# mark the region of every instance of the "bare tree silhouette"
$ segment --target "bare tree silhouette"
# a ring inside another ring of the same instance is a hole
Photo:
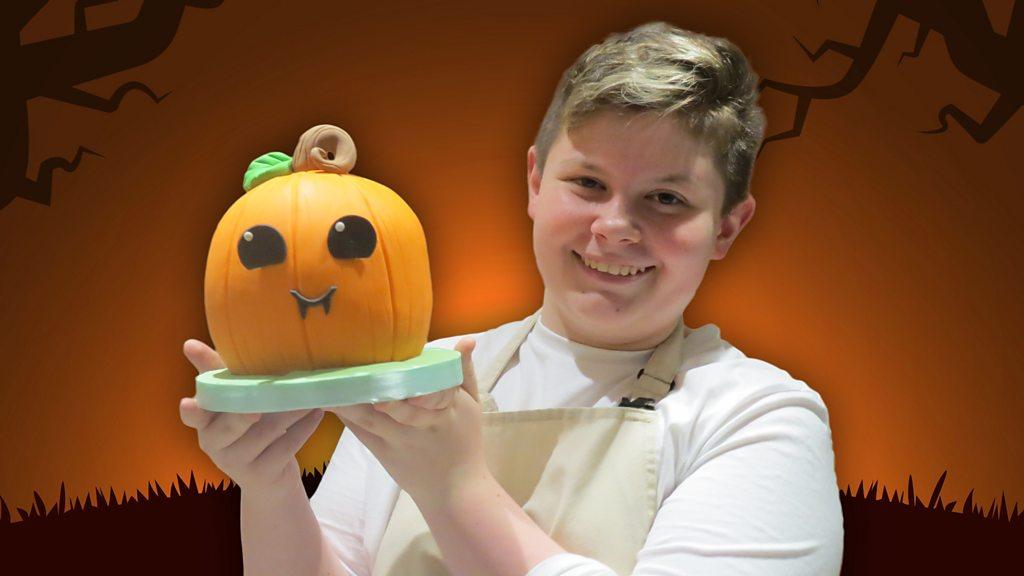
[[[945,38],[950,60],[962,74],[1000,94],[984,120],[978,122],[952,103],[939,110],[939,128],[921,131],[930,134],[945,132],[948,128],[948,117],[952,118],[964,128],[977,143],[985,143],[1008,122],[1024,101],[1024,77],[1019,72],[1019,63],[1024,52],[1024,2],[1014,1],[1007,34],[1003,36],[994,31],[982,0],[878,0],[874,6],[860,46],[827,39],[813,52],[794,38],[810,59],[815,61],[830,50],[853,60],[844,76],[833,84],[818,86],[795,85],[768,79],[761,81],[760,90],[772,89],[798,97],[794,123],[790,130],[770,136],[761,145],[801,135],[812,100],[837,99],[851,93],[867,75],[885,44],[897,19],[902,16],[918,23],[919,27],[914,49],[901,54],[898,66],[905,57],[918,57],[926,39],[933,30]]]
[[[54,156],[43,161],[34,180],[27,177],[29,132],[27,103],[31,99],[42,96],[77,106],[110,113],[117,109],[125,95],[131,91],[143,92],[156,103],[168,94],[158,95],[141,82],[129,82],[122,85],[107,99],[74,87],[79,84],[147,63],[163,52],[175,36],[185,7],[212,8],[219,6],[223,0],[144,0],[136,19],[126,23],[92,30],[86,26],[86,11],[89,7],[109,3],[115,0],[78,0],[75,5],[74,34],[25,45],[20,44],[20,32],[46,4],[48,0],[28,0],[9,5],[0,42],[0,57],[13,66],[7,71],[8,85],[0,97],[0,120],[10,139],[4,152],[3,171],[0,175],[3,190],[0,194],[0,209],[5,208],[16,196],[46,205],[50,205],[52,173],[58,168],[69,172],[76,169],[84,154],[100,154],[80,146],[71,161]]]

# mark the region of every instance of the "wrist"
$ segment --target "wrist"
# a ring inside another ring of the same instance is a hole
[[[477,501],[499,490],[503,490],[488,468],[484,465],[459,470],[453,469],[441,489],[417,494],[410,492],[411,497],[424,515],[431,512],[440,512],[449,511],[467,502]]]
[[[297,494],[301,493],[303,498],[306,498],[305,488],[299,475],[289,474],[285,472],[276,482],[266,483],[259,483],[251,482],[239,485],[241,497],[246,502],[257,504],[263,507],[270,507],[294,500]]]

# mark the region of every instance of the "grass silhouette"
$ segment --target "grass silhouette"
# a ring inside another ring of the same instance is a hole
[[[63,483],[56,503],[49,509],[36,491],[30,510],[16,509],[21,521],[13,521],[6,502],[0,497],[0,555],[6,562],[5,574],[73,574],[84,573],[117,574],[231,575],[243,573],[239,527],[240,489],[233,482],[197,485],[193,472],[187,483],[179,476],[167,493],[156,483],[149,483],[146,495],[139,491],[130,496],[123,491],[120,499],[112,489],[107,496],[95,489],[95,503],[89,493],[83,503],[78,497],[72,504],[67,500]],[[302,474],[307,495],[312,496],[322,477],[322,472],[318,469]]]
[[[50,574],[74,572],[218,575],[242,574],[239,522],[239,487],[232,482],[198,486],[192,472],[187,483],[180,476],[167,493],[155,482],[133,496],[123,492],[120,499],[111,488],[107,496],[97,488],[94,495],[69,503],[62,483],[58,501],[49,508],[36,491],[30,509],[16,508],[20,520],[13,520],[6,502],[0,497],[0,554],[13,574]],[[1022,568],[1018,547],[1024,543],[1024,514],[1016,505],[1008,513],[1005,495],[986,508],[973,501],[973,489],[956,511],[956,500],[944,504],[940,494],[946,475],[944,471],[925,504],[915,492],[912,475],[904,492],[890,492],[884,486],[879,498],[877,481],[865,491],[862,481],[855,494],[849,486],[839,492],[844,515],[845,545],[842,572],[843,576],[898,574],[1020,573]],[[313,495],[323,476],[321,468],[302,474],[307,497]]]
[[[842,574],[846,576],[873,574],[1003,574],[1024,573],[1024,566],[1018,549],[1024,542],[1024,516],[1015,502],[1012,513],[1008,511],[1004,492],[997,507],[995,498],[986,511],[973,500],[973,489],[956,512],[956,500],[944,504],[940,494],[947,472],[943,471],[926,504],[915,493],[913,478],[909,476],[907,491],[890,493],[883,486],[881,498],[877,495],[877,482],[872,484],[865,495],[862,481],[854,495],[849,487],[839,493],[844,515],[845,543]]]

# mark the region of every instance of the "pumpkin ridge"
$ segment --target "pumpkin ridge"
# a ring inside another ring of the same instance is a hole
[[[391,261],[386,246],[386,242],[382,241],[378,243],[387,273],[386,276],[388,284],[388,293],[391,304],[391,325],[390,336],[387,340],[390,350],[387,357],[395,360],[395,341],[399,336],[397,331],[398,327],[396,319],[397,309],[397,305],[395,291],[393,285],[393,278]],[[383,222],[374,211],[372,207],[372,203],[367,199],[367,193],[374,193],[369,191],[363,186],[362,178],[358,181],[359,187],[359,197],[376,224]],[[379,230],[377,234],[383,238],[383,231]]]
[[[404,303],[411,298],[415,299],[415,290],[401,280],[407,279],[403,265],[415,249],[406,237],[406,231],[389,230],[387,234],[382,233],[382,237],[387,236],[393,242],[383,241],[390,246],[387,260],[395,267],[390,269],[392,277],[392,300],[394,304]],[[429,312],[426,326],[418,328],[422,323],[413,306],[405,306],[401,311],[395,310],[395,334],[403,335],[401,339],[396,336],[395,343],[407,339],[419,340],[419,346],[417,350],[421,350],[426,341],[426,333],[429,329]],[[366,196],[371,205],[370,209],[387,214],[394,210],[412,212],[411,207],[388,187],[376,181],[364,179],[365,185],[370,189]],[[393,352],[394,358],[403,358],[420,353],[411,349],[403,344],[402,346],[395,345]],[[421,226],[417,218],[415,225],[421,238],[423,234]],[[425,271],[428,281],[426,288],[429,294],[429,266]],[[424,304],[429,311],[430,303]],[[418,335],[422,331],[422,337]]]
[[[243,350],[237,345],[237,341],[233,332],[233,324],[231,320],[231,302],[229,289],[231,273],[231,259],[234,253],[234,249],[230,248],[233,244],[232,240],[239,237],[239,227],[241,227],[248,207],[248,202],[244,201],[240,206],[240,210],[234,226],[232,230],[232,234],[229,238],[224,277],[224,313],[225,321],[224,323],[227,335],[230,342],[230,348],[235,351],[239,361],[242,365],[243,371],[251,373],[252,363],[246,360],[243,356]]]
[[[300,290],[298,265],[299,266],[297,237],[298,231],[298,212],[300,201],[300,188],[299,183],[296,179],[292,179],[291,185],[292,205],[290,239],[290,245],[293,249],[292,268],[293,285],[296,290]],[[301,323],[302,328],[303,344],[307,357],[307,369],[317,369],[310,343],[309,327],[305,321]]]

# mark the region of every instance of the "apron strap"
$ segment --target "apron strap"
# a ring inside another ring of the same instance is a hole
[[[652,409],[654,405],[668,394],[675,387],[675,377],[683,363],[686,355],[687,336],[690,331],[680,318],[673,332],[661,343],[656,347],[644,368],[640,370],[631,389],[632,398],[624,397],[618,406],[624,407],[638,407]],[[539,319],[541,310],[537,310],[516,329],[490,364],[478,377],[478,390],[483,411],[488,412],[496,411],[497,407],[490,393],[499,378]]]
[[[540,315],[540,309],[533,314],[526,318],[522,325],[516,329],[497,355],[483,372],[478,376],[478,388],[479,398],[484,412],[492,412],[497,411],[497,407],[490,393],[505,368],[533,328]]]
[[[675,378],[685,358],[684,350],[686,333],[687,329],[681,319],[671,334],[659,345],[655,349],[644,368],[640,370],[632,389],[633,398],[647,398],[657,403],[675,387]]]

